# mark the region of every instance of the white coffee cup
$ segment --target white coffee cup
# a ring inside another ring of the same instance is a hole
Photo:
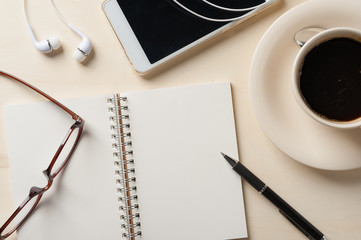
[[[305,99],[301,91],[300,86],[300,78],[304,60],[308,53],[317,46],[322,43],[332,39],[339,38],[349,38],[356,41],[361,43],[361,30],[345,27],[338,27],[325,30],[315,35],[308,40],[301,48],[296,57],[293,67],[292,85],[294,94],[299,105],[307,114],[315,120],[325,125],[336,128],[343,129],[349,129],[354,128],[361,127],[361,117],[348,121],[343,121],[333,120],[329,119],[314,111],[309,105]]]

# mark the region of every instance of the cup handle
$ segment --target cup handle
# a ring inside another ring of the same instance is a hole
[[[302,29],[297,32],[294,36],[294,38],[297,44],[301,47],[311,38],[317,34],[325,30],[327,30],[326,29],[319,27],[308,27],[303,29]]]

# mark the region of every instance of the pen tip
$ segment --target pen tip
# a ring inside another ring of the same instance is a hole
[[[238,163],[233,159],[231,158],[227,155],[222,152],[221,153],[222,155],[231,166],[233,167]]]

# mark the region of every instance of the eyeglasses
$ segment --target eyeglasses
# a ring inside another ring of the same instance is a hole
[[[0,71],[0,75],[14,80],[30,88],[45,97],[58,106],[68,114],[70,115],[75,122],[71,126],[65,136],[49,165],[43,172],[48,182],[46,186],[42,188],[40,187],[31,187],[29,194],[26,198],[3,225],[0,229],[0,240],[6,239],[8,237],[22,226],[34,211],[43,195],[52,185],[54,179],[64,168],[67,164],[78,143],[83,130],[84,122],[81,117],[59,102],[45,93],[26,82],[16,77],[2,71]]]

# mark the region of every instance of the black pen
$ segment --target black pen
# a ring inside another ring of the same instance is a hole
[[[300,231],[311,240],[326,240],[325,236],[315,227],[293,208],[287,203],[270,188],[238,161],[235,160],[223,153],[221,153],[223,156],[236,172],[242,177],[260,193],[264,196],[270,201],[278,208],[280,213],[296,227]]]

